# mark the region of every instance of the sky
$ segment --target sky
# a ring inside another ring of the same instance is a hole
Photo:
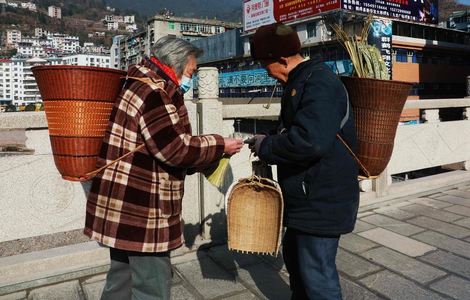
[[[470,5],[470,0],[459,0],[459,2],[463,4]]]

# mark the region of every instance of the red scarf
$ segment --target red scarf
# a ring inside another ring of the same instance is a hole
[[[176,74],[171,67],[168,66],[160,62],[157,58],[152,56],[151,58],[150,56],[150,60],[161,70],[178,86],[179,86],[178,78],[177,78]]]

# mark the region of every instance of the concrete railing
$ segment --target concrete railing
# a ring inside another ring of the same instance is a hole
[[[83,228],[84,222],[86,197],[89,183],[79,183],[66,181],[61,178],[55,167],[48,136],[47,124],[44,113],[0,113],[0,146],[4,144],[19,144],[35,152],[0,152],[0,177],[2,181],[0,192],[0,243],[13,240],[78,229]],[[377,180],[360,182],[364,191],[374,191],[377,197],[387,196],[391,182],[391,175],[431,167],[460,163],[462,168],[468,169],[470,158],[470,122],[465,115],[460,121],[439,122],[438,110],[450,107],[463,107],[466,114],[470,106],[470,99],[443,99],[436,100],[408,101],[405,108],[418,108],[422,110],[425,123],[414,125],[399,126],[393,156],[386,170]],[[183,217],[185,221],[185,231],[189,248],[198,238],[209,239],[217,239],[224,234],[225,206],[224,197],[229,186],[239,178],[251,176],[251,167],[249,151],[245,146],[242,152],[231,159],[229,172],[224,185],[221,189],[214,188],[200,175],[188,176],[186,183],[186,192],[183,202]],[[217,133],[227,137],[234,133],[235,119],[275,119],[279,115],[280,104],[275,101],[268,110],[264,108],[262,103],[268,99],[257,99],[251,104],[245,103],[250,99],[219,99],[218,90],[218,73],[216,69],[202,68],[199,73],[199,99],[185,101],[193,128],[193,134]]]

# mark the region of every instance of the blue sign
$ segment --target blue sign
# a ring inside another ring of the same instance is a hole
[[[388,19],[384,19],[374,19],[371,24],[368,39],[368,43],[371,45],[375,45],[379,50],[387,68],[390,76],[392,75],[392,21]]]

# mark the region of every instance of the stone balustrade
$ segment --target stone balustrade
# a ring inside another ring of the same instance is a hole
[[[0,213],[0,242],[8,241],[83,228],[86,196],[90,183],[79,183],[62,180],[55,167],[48,137],[47,123],[43,112],[33,113],[0,113],[0,146],[4,143],[10,143],[13,130],[17,141],[29,149],[34,149],[34,154],[28,153],[8,154],[0,152],[0,176],[3,185],[0,191],[1,206]],[[470,163],[470,123],[467,118],[470,105],[470,98],[450,99],[407,101],[405,108],[419,108],[423,113],[424,124],[398,126],[394,152],[386,170],[377,180],[360,182],[363,191],[372,191],[376,197],[384,197],[391,193],[391,175],[437,166],[459,163],[462,169],[468,170]],[[225,208],[225,194],[229,186],[239,178],[251,176],[251,168],[249,152],[246,146],[240,154],[232,157],[227,177],[224,186],[220,189],[211,186],[202,175],[193,175],[187,178],[183,208],[185,223],[185,230],[189,247],[197,238],[216,239],[224,236]],[[193,128],[193,134],[204,134],[217,133],[227,137],[234,133],[235,119],[275,119],[279,115],[280,103],[273,103],[269,109],[264,108],[262,102],[266,103],[268,99],[256,99],[256,104],[247,104],[246,100],[220,99],[218,93],[218,74],[215,68],[202,68],[199,72],[199,99],[187,100],[186,103]],[[439,110],[451,107],[463,107],[464,114],[460,120],[445,122],[439,121]]]

